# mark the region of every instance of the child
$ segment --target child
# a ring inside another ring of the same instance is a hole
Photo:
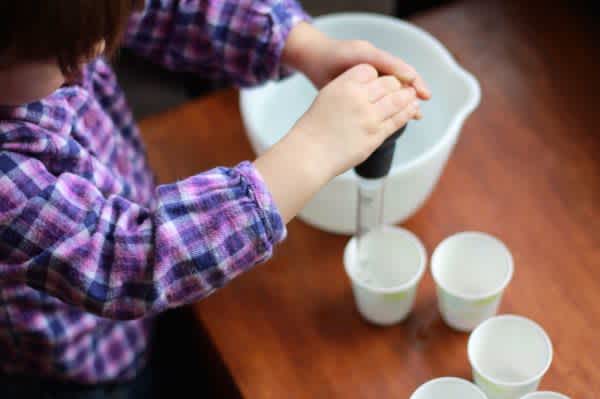
[[[204,298],[238,275],[270,257],[275,245],[285,238],[285,225],[316,191],[336,175],[364,160],[384,139],[412,118],[419,118],[418,100],[430,97],[427,88],[411,66],[363,41],[335,41],[313,28],[298,4],[291,0],[233,1],[165,0],[103,0],[1,1],[0,13],[0,397],[40,397],[36,389],[53,391],[59,397],[109,397],[113,394],[133,395],[145,365],[148,334],[154,314]],[[154,187],[137,128],[115,77],[103,54],[110,55],[121,39],[137,53],[173,70],[194,72],[243,87],[287,75],[292,68],[304,72],[321,91],[313,105],[282,140],[254,162],[244,162],[232,168],[217,168],[171,184]]]

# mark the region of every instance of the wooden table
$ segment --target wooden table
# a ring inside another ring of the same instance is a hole
[[[432,198],[405,226],[422,238],[429,252],[445,237],[460,230],[482,230],[501,237],[512,250],[517,269],[500,311],[528,316],[544,326],[556,346],[553,365],[543,381],[542,388],[562,391],[577,399],[600,398],[600,142],[597,125],[600,86],[597,72],[598,52],[592,37],[582,34],[592,25],[569,16],[566,8],[549,9],[536,17],[540,27],[552,27],[552,37],[531,25],[520,6],[501,2],[469,1],[456,3],[413,20],[442,39],[463,65],[481,79],[484,101],[464,127],[463,135]],[[466,353],[467,335],[451,331],[439,320],[433,286],[429,273],[422,283],[413,315],[403,324],[386,329],[363,323],[355,310],[350,287],[342,269],[341,254],[348,237],[327,234],[294,220],[289,226],[289,239],[279,248],[273,260],[244,275],[194,308],[244,398],[408,398],[416,387],[430,378],[449,375],[471,378]],[[224,91],[143,122],[151,159],[162,181],[174,181],[215,165],[232,165],[253,155],[244,135],[235,91]]]

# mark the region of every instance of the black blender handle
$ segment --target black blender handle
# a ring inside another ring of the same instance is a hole
[[[390,171],[397,139],[404,133],[407,125],[405,125],[390,136],[363,162],[355,167],[354,169],[357,174],[363,178],[370,179],[377,179],[386,176]]]

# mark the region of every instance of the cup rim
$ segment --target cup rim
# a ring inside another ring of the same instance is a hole
[[[561,393],[552,391],[536,391],[527,394],[520,399],[535,399],[538,394],[546,395],[550,395],[554,397],[556,399],[570,399],[569,397]]]
[[[353,284],[357,285],[364,289],[374,293],[383,294],[391,294],[406,291],[416,285],[417,285],[424,275],[427,267],[427,252],[422,242],[415,234],[408,230],[397,226],[384,225],[380,228],[384,230],[388,230],[397,232],[403,235],[415,245],[419,253],[419,268],[412,278],[406,282],[392,287],[379,287],[365,283],[360,279],[356,278],[349,265],[350,262],[348,260],[350,248],[356,244],[356,236],[352,236],[345,246],[343,259],[344,267],[346,274]]]
[[[465,231],[450,235],[441,241],[436,247],[431,258],[431,271],[435,284],[451,295],[466,300],[479,300],[498,295],[504,291],[512,279],[514,272],[514,261],[511,252],[504,242],[492,235],[481,231]],[[435,266],[440,255],[441,249],[451,241],[465,236],[480,237],[478,238],[490,239],[498,244],[504,251],[504,256],[508,266],[508,270],[502,283],[494,289],[482,294],[471,294],[461,293],[451,289],[444,284],[439,277],[437,270]]]
[[[539,324],[532,320],[522,316],[511,314],[505,314],[492,317],[479,324],[470,335],[468,340],[467,349],[469,362],[474,370],[479,374],[496,385],[500,385],[513,387],[527,385],[539,380],[543,377],[550,367],[553,359],[553,348],[552,343],[547,333]],[[476,363],[474,359],[473,348],[473,338],[475,335],[489,324],[498,320],[518,320],[527,323],[539,332],[543,338],[548,350],[548,358],[542,370],[533,376],[525,380],[516,382],[510,382],[504,381],[491,377],[486,373],[482,372],[481,368]]]
[[[481,399],[486,399],[487,397],[483,391],[475,384],[465,379],[456,377],[441,377],[439,378],[435,378],[428,381],[420,385],[413,393],[409,399],[415,399],[416,395],[421,391],[425,389],[427,386],[442,382],[457,382],[462,384],[471,386],[481,397]]]

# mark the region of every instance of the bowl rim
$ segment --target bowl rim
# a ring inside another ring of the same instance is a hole
[[[396,164],[392,165],[391,175],[401,172],[409,172],[419,167],[433,157],[448,145],[449,141],[453,140],[468,116],[477,108],[481,100],[481,90],[478,80],[469,72],[461,66],[457,62],[445,46],[431,34],[423,29],[413,24],[394,17],[374,13],[360,12],[342,12],[323,15],[314,19],[314,23],[317,27],[322,24],[335,22],[342,23],[369,21],[376,25],[394,25],[394,29],[400,29],[417,35],[439,54],[452,73],[464,82],[468,88],[468,94],[463,105],[450,121],[442,137],[435,143],[413,159],[400,165]],[[261,90],[265,86],[253,87],[240,90],[239,102],[242,119],[248,134],[259,131],[251,119],[249,110],[250,104],[250,98],[256,90]],[[251,134],[262,146],[268,149],[271,145],[260,134]],[[354,180],[356,176],[350,173],[343,173],[335,178],[345,180]]]

